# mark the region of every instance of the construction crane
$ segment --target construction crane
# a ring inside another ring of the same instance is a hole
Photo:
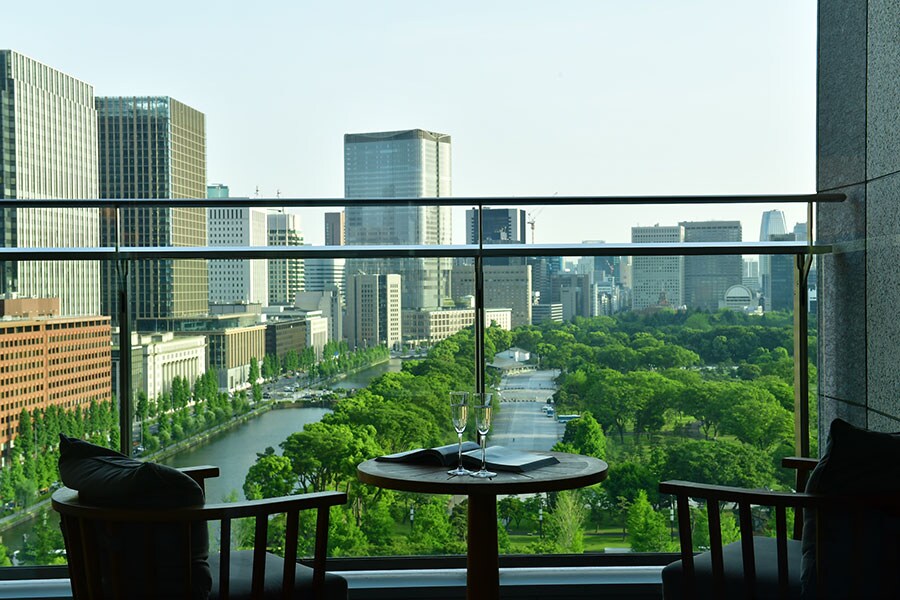
[[[535,230],[536,218],[542,211],[544,207],[540,207],[534,211],[530,211],[526,213],[526,223],[529,225],[531,233],[531,243],[534,244],[535,242]]]

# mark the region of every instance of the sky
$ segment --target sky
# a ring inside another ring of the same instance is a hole
[[[438,2],[398,0],[310,2],[157,0],[151,3],[53,0],[9,3],[2,10],[3,30],[0,47],[13,49],[93,85],[95,95],[168,95],[206,114],[208,180],[228,185],[233,196],[342,198],[343,194],[343,134],[421,128],[452,135],[452,184],[454,196],[562,196],[811,193],[815,191],[816,0],[668,0],[470,1]],[[805,219],[805,205],[703,207],[657,206],[636,208],[534,208],[536,242],[630,241],[630,227],[692,220],[741,219],[745,241],[757,240],[762,210],[784,208],[789,226]],[[322,210],[302,212],[307,242],[322,244]],[[464,243],[463,208],[454,213],[454,243]]]

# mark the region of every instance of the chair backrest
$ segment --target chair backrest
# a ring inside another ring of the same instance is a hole
[[[205,599],[214,578],[217,582],[218,598],[222,600],[232,597],[229,588],[233,583],[230,539],[233,519],[250,518],[255,520],[250,588],[252,597],[262,597],[265,577],[266,551],[269,517],[278,514],[286,514],[285,554],[281,585],[283,599],[293,597],[300,510],[317,509],[315,554],[313,558],[313,591],[316,598],[324,586],[329,507],[346,503],[346,493],[326,492],[261,500],[180,508],[155,509],[98,507],[80,502],[77,491],[62,487],[53,494],[52,505],[60,515],[75,600],[159,598]],[[218,521],[221,533],[217,573],[211,573],[199,533],[206,534],[208,522]]]

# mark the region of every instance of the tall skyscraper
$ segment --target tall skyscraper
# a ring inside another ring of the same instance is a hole
[[[505,208],[491,208],[485,207],[482,222],[483,244],[509,243],[522,244],[527,243],[526,236],[526,213],[523,209]],[[466,244],[478,244],[478,209],[466,209]]]
[[[436,206],[388,207],[378,205],[378,198],[446,197],[451,195],[450,135],[416,129],[412,130],[374,133],[346,134],[344,138],[345,172],[345,198],[372,199],[372,206],[346,207],[346,245],[416,245],[451,244],[450,207]],[[450,275],[452,260],[444,258],[389,259],[353,259],[348,266],[348,273],[386,274],[396,273],[402,276],[402,301],[405,308],[439,308],[450,295]]]
[[[714,255],[710,256],[684,256],[684,303],[690,308],[716,311],[726,292],[729,288],[742,282],[742,257],[738,255]],[[702,222],[685,222],[679,223],[684,229],[684,242],[742,242],[742,229],[740,221],[704,221]]]
[[[303,258],[289,258],[268,259],[269,305],[292,305],[299,293],[303,291],[305,271]],[[299,214],[285,213],[270,213],[267,218],[268,234],[268,246],[302,246],[304,241]]]
[[[783,211],[777,210],[766,211],[762,214],[759,241],[763,242],[775,239],[771,236],[779,236],[787,233],[787,229]],[[768,310],[770,305],[767,290],[771,290],[771,255],[760,255],[759,259],[760,265],[759,269],[761,284],[765,301],[765,305]]]
[[[352,348],[372,346],[384,344],[392,348],[401,342],[401,277],[395,274],[378,275],[356,274],[347,277],[347,316],[345,322],[348,342]]]
[[[235,303],[269,305],[268,267],[266,259],[227,259],[208,261],[209,275],[209,304],[230,304]],[[268,238],[266,209],[250,207],[211,207],[207,209],[209,245],[237,247],[242,246],[267,246]]]
[[[204,114],[171,98],[170,97],[101,97],[96,99],[99,147],[100,197],[137,199],[206,197],[206,146]],[[208,309],[208,284],[207,261],[200,259],[134,261],[129,274],[132,319],[204,315]],[[205,208],[129,207],[120,210],[122,246],[167,247],[207,246],[207,217]],[[112,315],[113,322],[117,324],[116,293],[118,286],[116,266],[103,262],[101,289],[104,314]],[[115,215],[104,210],[101,214],[101,245],[115,246]]]
[[[683,283],[684,279],[684,256],[634,256],[632,266],[633,285],[632,290],[632,310],[639,310],[658,305],[663,298],[672,308],[684,305]],[[656,225],[651,227],[632,227],[632,243],[678,243],[684,241],[684,229],[681,225],[673,226],[662,226]]]
[[[345,244],[345,214],[342,210],[341,212],[333,212],[325,213],[324,218],[324,244],[327,246],[339,246]]]
[[[793,296],[794,282],[794,269],[795,259],[793,255],[768,255],[769,275],[765,278],[763,291],[764,297],[764,311],[779,310],[792,311],[794,304]],[[796,241],[795,233],[770,234],[770,241]]]
[[[17,208],[15,200],[44,198],[57,199],[98,197],[97,162],[97,125],[92,86],[12,50],[0,50],[0,233],[0,246],[16,248],[41,247],[95,247],[99,245],[99,211],[94,208]],[[60,316],[96,315],[100,313],[100,263],[96,261],[0,261],[0,294],[15,294],[22,297],[60,298]]]

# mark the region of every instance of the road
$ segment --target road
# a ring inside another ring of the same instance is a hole
[[[534,371],[504,377],[499,387],[501,395],[500,409],[488,437],[488,445],[501,445],[522,450],[539,451],[549,450],[561,437],[565,427],[554,419],[545,415],[541,408],[552,396],[556,388],[554,380],[559,371]]]

